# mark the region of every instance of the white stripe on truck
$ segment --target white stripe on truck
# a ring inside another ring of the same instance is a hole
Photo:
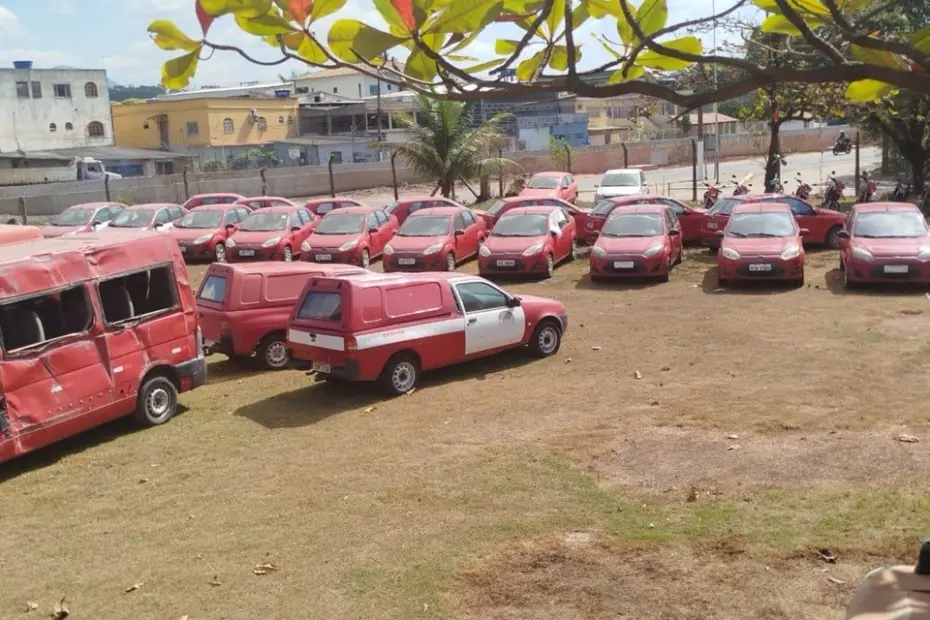
[[[358,350],[370,349],[395,343],[418,340],[458,332],[465,332],[465,318],[455,318],[446,320],[423,323],[411,326],[393,328],[365,334],[358,336],[356,340]],[[336,351],[345,351],[345,340],[341,337],[309,332],[299,329],[289,328],[287,337],[288,341],[303,345],[310,346]]]
[[[288,331],[287,340],[298,344],[310,346],[336,351],[345,351],[345,343],[342,337],[313,333],[291,328]]]

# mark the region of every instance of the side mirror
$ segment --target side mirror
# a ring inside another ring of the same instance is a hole
[[[92,221],[91,225],[92,227],[96,227],[102,225],[103,222],[99,220],[96,219]]]
[[[680,230],[674,229],[668,231],[668,236],[672,237],[676,237],[680,236]]]
[[[300,231],[301,229],[301,227],[297,226],[295,226],[291,228],[291,232],[296,233]]]
[[[520,307],[522,305],[521,300],[517,297],[510,297],[507,301],[507,307],[512,308],[516,307]]]
[[[799,234],[801,237],[805,237],[809,235],[810,233],[811,232],[807,229],[801,229],[799,230]]]
[[[720,230],[718,230],[717,232],[716,230],[715,236],[719,238],[723,238],[724,236],[724,231]]]
[[[600,186],[600,184],[596,183],[594,184],[594,188],[599,188]]]
[[[376,232],[380,229],[376,226],[373,226],[369,228],[369,232]]]
[[[836,233],[837,238],[842,239],[846,239],[847,241],[850,237],[850,233],[846,230],[841,230]]]
[[[227,224],[225,227],[226,231],[230,233],[234,232],[236,230],[236,226],[233,224]]]
[[[153,224],[153,228],[154,230],[158,230],[162,228],[164,224],[160,222],[157,222]]]
[[[397,236],[400,230],[396,229],[392,231],[392,236]]]
[[[457,236],[461,236],[465,234],[465,231],[461,229],[458,229],[454,231],[454,235]]]

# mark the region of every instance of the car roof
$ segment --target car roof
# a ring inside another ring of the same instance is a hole
[[[418,210],[408,217],[415,217],[423,215],[442,216],[453,216],[466,209],[466,207],[450,206],[431,207]]]
[[[481,280],[478,276],[455,272],[440,272],[406,273],[402,272],[392,273],[381,273],[373,272],[354,276],[349,282],[366,288],[391,284],[398,284],[428,282],[446,282],[450,283]]]
[[[554,205],[532,205],[523,207],[523,206],[510,209],[505,212],[504,216],[539,214],[548,214],[562,207]]]
[[[912,203],[898,202],[875,202],[871,203],[856,204],[853,208],[857,213],[866,212],[893,211],[919,211],[918,207]]]
[[[211,265],[209,272],[222,271],[233,271],[245,274],[286,274],[323,273],[325,277],[332,275],[337,276],[344,273],[363,273],[367,270],[360,267],[343,264],[321,264],[309,262],[272,262],[229,263]]]
[[[765,202],[748,202],[735,206],[732,211],[733,214],[742,213],[784,212],[791,213],[790,206],[784,203],[776,201],[767,201]]]
[[[349,201],[358,203],[359,201],[353,198],[341,196],[331,197],[315,198],[305,201],[304,205],[315,205],[333,202]]]
[[[174,203],[144,203],[142,204],[132,205],[127,207],[127,209],[158,209],[168,207],[180,207],[182,206]]]
[[[619,168],[617,169],[611,169],[607,170],[604,174],[617,174],[631,172],[637,173],[643,171],[639,168]]]
[[[205,193],[197,194],[191,197],[192,199],[208,197],[234,197],[240,199],[245,198],[240,194],[225,192],[209,192]]]
[[[621,204],[643,200],[661,198],[666,198],[665,196],[661,196],[646,194],[637,194],[635,195],[607,197],[603,198],[603,200],[608,200],[616,203]]]
[[[415,202],[432,201],[451,201],[451,199],[448,199],[441,196],[420,196],[414,197],[401,199],[397,201],[397,204],[403,204]]]
[[[369,214],[376,211],[381,211],[385,210],[381,207],[365,205],[358,206],[343,207],[332,210],[325,214],[324,217],[334,213],[337,214]]]
[[[254,210],[249,214],[252,215],[258,213],[289,213],[294,211],[296,207],[288,205],[276,205],[278,206],[265,207]]]
[[[532,175],[534,177],[559,177],[567,175],[568,173],[556,171],[545,171],[541,172],[538,172]]]
[[[218,203],[212,204],[201,205],[190,211],[191,212],[209,211],[214,210],[219,211],[223,211],[241,208],[245,205],[237,203]]]
[[[541,200],[558,200],[561,202],[566,202],[554,197],[526,196],[512,196],[514,197],[498,198],[508,204],[526,202],[537,202]]]
[[[97,202],[81,203],[72,205],[66,208],[68,209],[73,208],[97,208],[117,206],[122,207],[127,206],[119,202],[107,201],[102,202]]]
[[[615,211],[611,213],[611,218],[637,213],[664,213],[668,206],[657,204],[644,204],[642,205],[633,205],[626,209],[619,211]]]

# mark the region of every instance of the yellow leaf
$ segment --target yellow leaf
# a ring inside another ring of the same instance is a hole
[[[248,33],[259,36],[265,36],[290,33],[296,30],[289,22],[279,15],[269,13],[260,17],[250,18],[246,17],[242,14],[235,14],[235,20],[240,29]]]
[[[523,61],[518,65],[515,73],[518,80],[525,82],[532,80],[544,57],[544,51],[539,51],[531,57]]]
[[[591,16],[597,20],[609,15],[617,20],[617,30],[622,42],[626,45],[631,45],[634,41],[635,37],[621,6],[622,1],[630,11],[631,15],[635,15],[636,13],[625,0],[587,0],[585,3]]]
[[[335,22],[331,27],[328,34],[328,43],[331,50],[336,56],[347,62],[359,62],[359,57],[369,60],[381,55],[388,50],[404,42],[403,38],[382,31],[355,20],[347,19],[342,19]]]
[[[288,49],[295,50],[299,50],[307,36],[304,32],[294,32],[286,34],[280,36],[284,44]]]
[[[915,32],[911,37],[911,44],[917,49],[925,54],[930,54],[930,25],[928,25]]]
[[[409,56],[406,61],[404,69],[405,75],[421,81],[432,82],[438,73],[437,63],[423,53],[420,49],[415,49]]]
[[[148,26],[148,32],[153,35],[153,40],[158,47],[164,50],[177,50],[192,51],[200,48],[200,43],[192,39],[186,35],[174,24],[171,21],[162,19],[154,21]]]
[[[191,77],[195,74],[199,57],[200,47],[182,56],[170,60],[164,63],[162,67],[162,77],[161,84],[167,88],[174,89],[184,88],[189,85]]]
[[[502,0],[452,0],[432,21],[426,28],[426,32],[449,33],[469,33],[483,29],[497,18],[502,13]]]
[[[752,0],[752,4],[758,8],[768,13],[780,13],[781,11],[777,4],[774,0]]]
[[[568,71],[568,51],[566,46],[562,45],[558,45],[553,47],[550,55],[549,66],[558,71]],[[581,51],[580,46],[575,46],[575,59],[576,65],[581,59]]]
[[[519,43],[518,41],[501,39],[498,39],[495,44],[495,53],[503,55],[512,53],[516,50]]]
[[[818,0],[787,0],[790,7],[804,19],[806,20],[812,16],[825,17],[829,17],[830,13],[828,8],[823,3]]]
[[[623,75],[623,70],[621,69],[614,71],[608,78],[608,84],[615,84],[636,79],[642,77],[645,73],[644,67],[634,65],[628,68],[626,76]]]
[[[877,101],[894,90],[894,86],[876,80],[866,79],[854,81],[848,85],[846,92],[846,97],[850,102],[859,103],[868,103]]]
[[[852,55],[861,62],[893,69],[906,70],[910,67],[906,62],[894,54],[890,52],[868,48],[853,44],[851,47]]]
[[[552,4],[552,8],[546,20],[546,24],[550,37],[554,37],[556,33],[560,28],[563,22],[565,15],[565,2],[561,0],[554,0]]]
[[[313,40],[304,34],[304,39],[297,51],[297,54],[302,58],[312,63],[323,64],[328,59],[323,49]]]
[[[268,14],[272,7],[273,0],[197,0],[206,13],[214,16],[218,16],[230,13],[243,16],[247,18],[253,18]]]
[[[637,64],[646,67],[660,70],[671,71],[683,69],[693,64],[693,61],[680,60],[651,50],[647,50],[639,54],[636,60]],[[702,47],[700,39],[694,36],[687,36],[670,41],[661,42],[661,46],[677,51],[693,55],[701,55]]]
[[[504,59],[496,59],[469,67],[463,70],[469,73],[480,73],[488,70],[500,65],[504,62]]]
[[[645,36],[649,36],[665,27],[668,15],[666,0],[643,0],[643,1],[636,13],[636,19]]]
[[[314,0],[310,16],[311,23],[323,18],[336,12],[345,6],[346,0]]]
[[[781,34],[789,36],[800,36],[801,32],[783,15],[769,15],[760,26],[760,30],[765,33],[776,34]],[[827,22],[814,16],[806,15],[803,20],[811,29],[816,28],[825,24]]]

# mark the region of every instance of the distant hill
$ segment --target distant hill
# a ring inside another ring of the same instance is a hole
[[[121,102],[130,99],[138,99],[145,100],[167,93],[166,89],[159,85],[119,85],[111,83],[109,89],[109,97],[112,102]]]

